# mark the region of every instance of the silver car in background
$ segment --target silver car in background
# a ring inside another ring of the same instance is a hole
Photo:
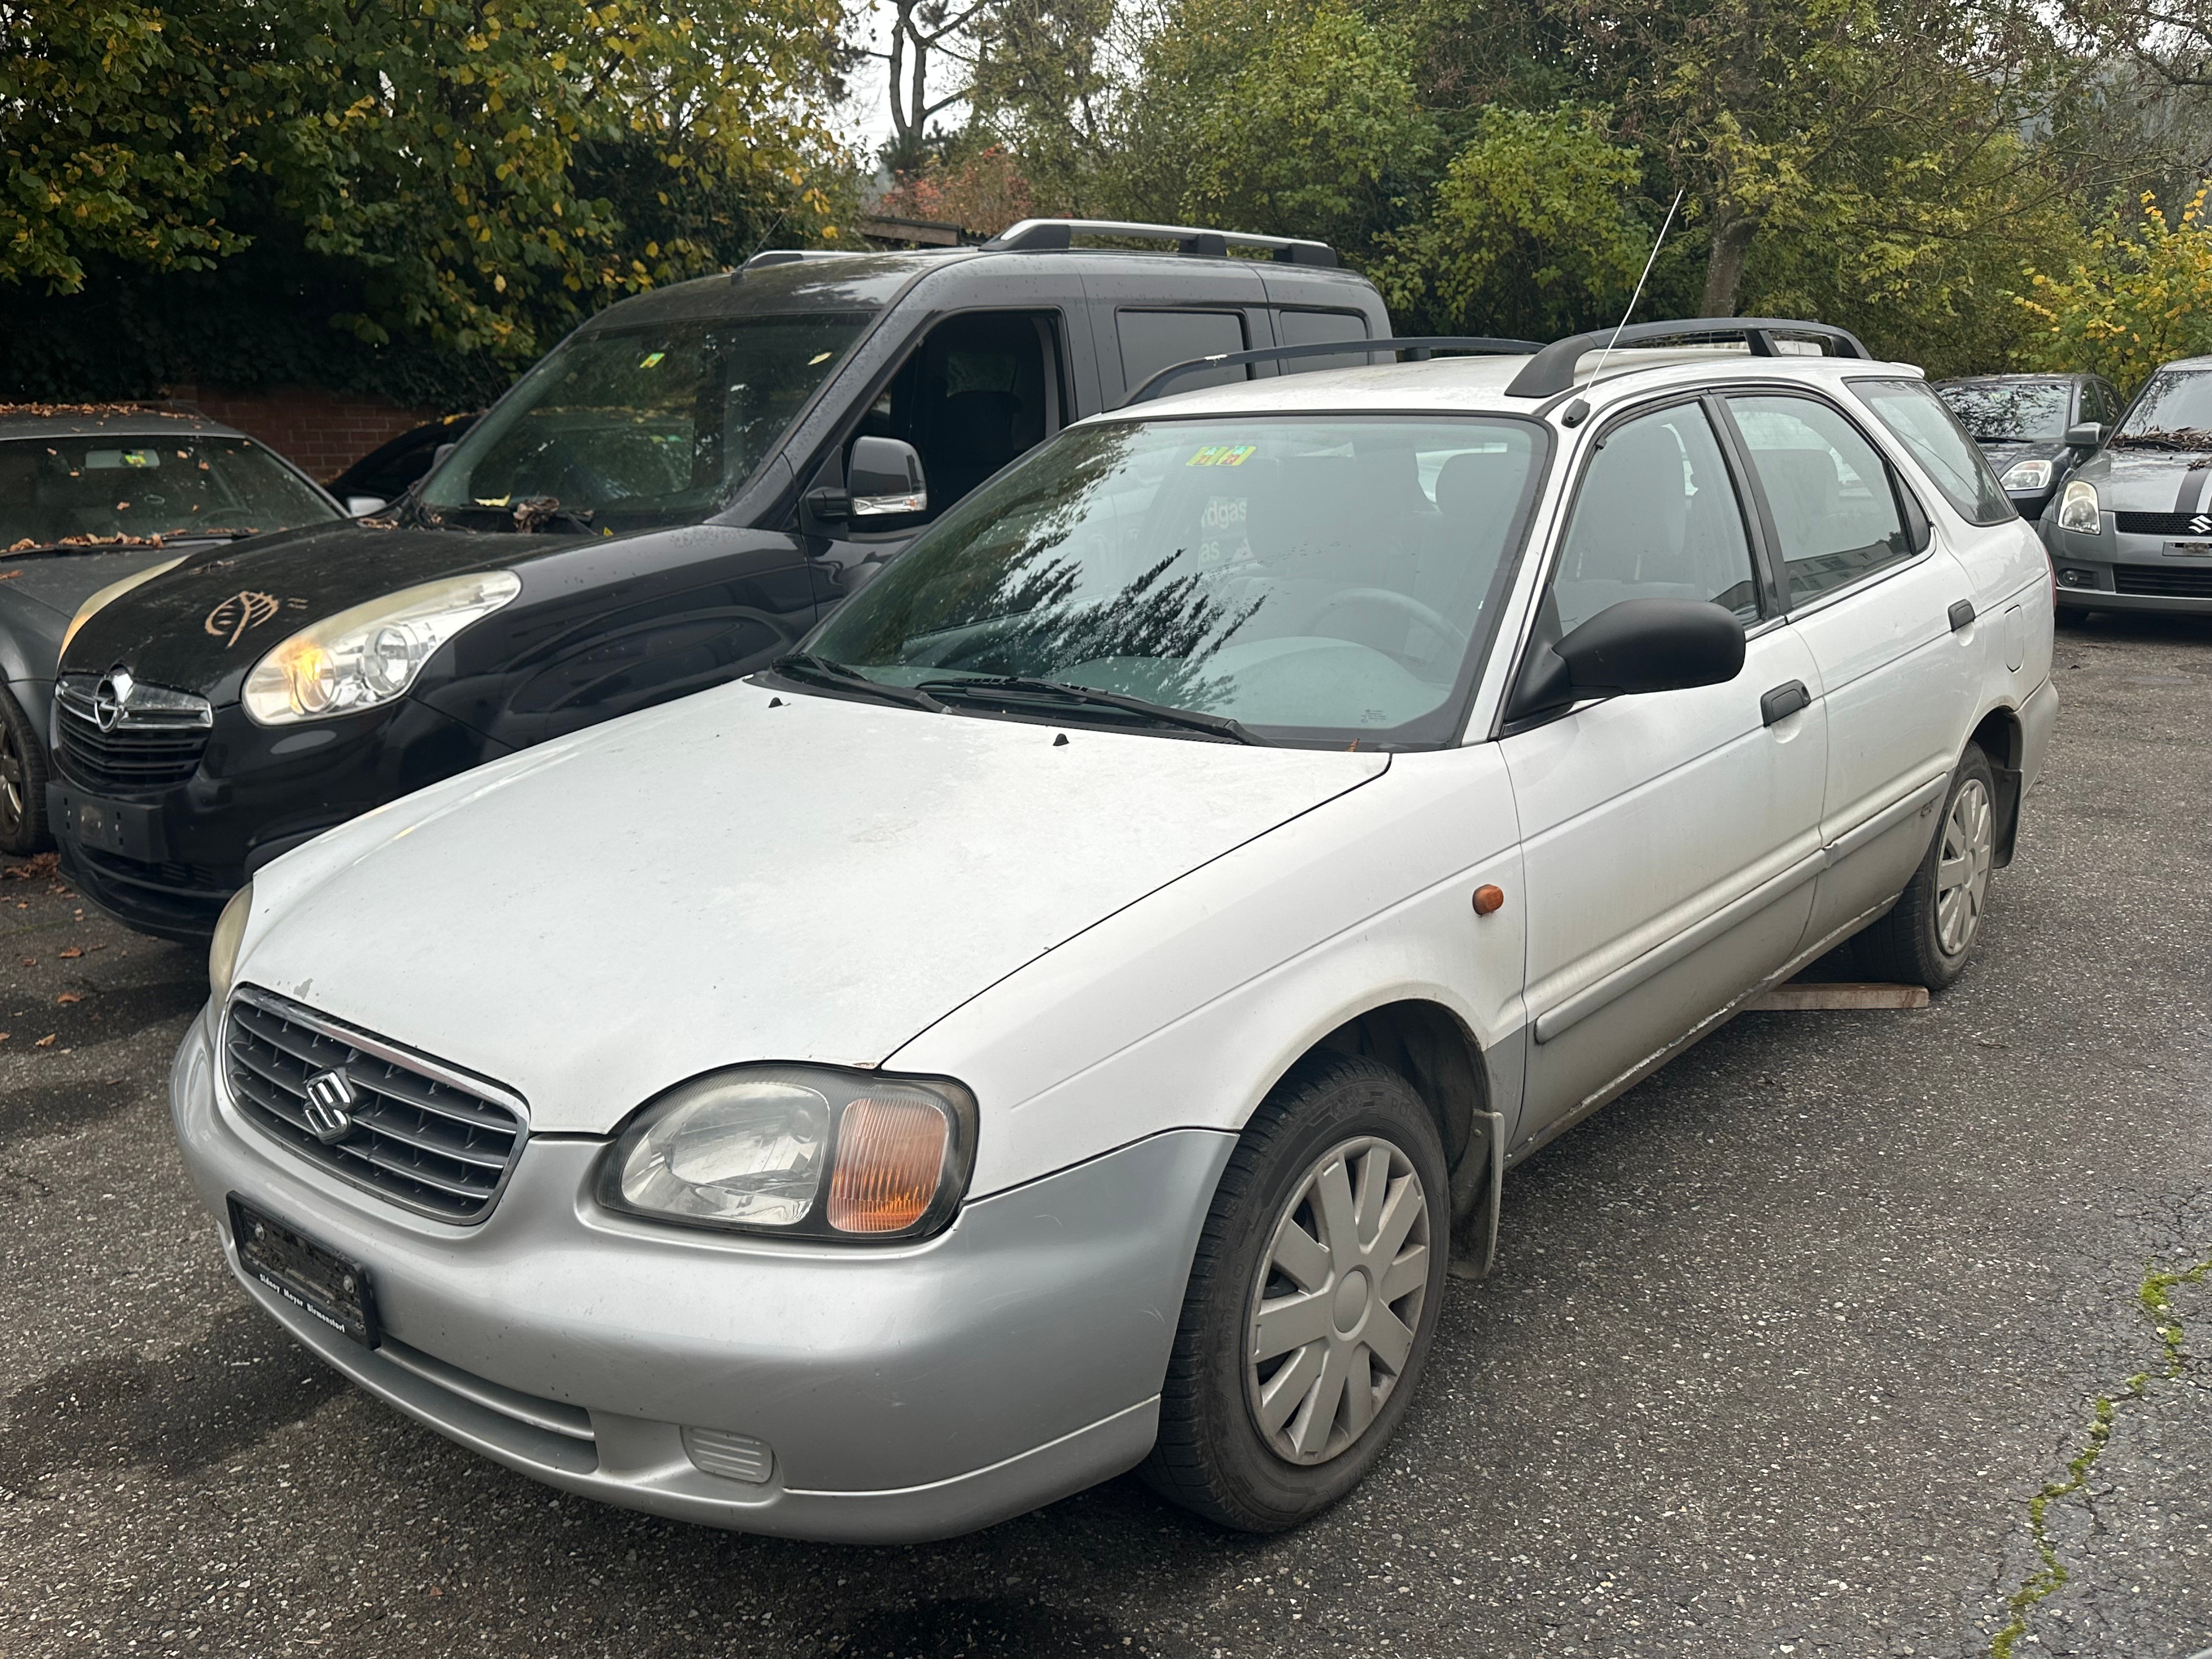
[[[2169,362],[2146,382],[2106,443],[2075,471],[2041,522],[2055,573],[2059,612],[2077,615],[2094,610],[2212,614],[2212,356]]]

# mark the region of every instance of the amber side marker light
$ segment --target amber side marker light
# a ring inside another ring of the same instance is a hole
[[[927,1212],[938,1193],[951,1129],[945,1114],[920,1102],[864,1097],[848,1103],[840,1117],[836,1167],[828,1203],[827,1221],[836,1231],[856,1234],[893,1232],[912,1226]]]
[[[1503,889],[1494,884],[1486,884],[1476,888],[1473,896],[1473,908],[1478,915],[1487,915],[1499,909],[1506,901]]]

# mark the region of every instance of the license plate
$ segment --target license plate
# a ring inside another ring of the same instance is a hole
[[[2212,540],[2201,541],[2169,541],[2164,545],[2163,553],[2168,556],[2184,556],[2212,558]]]
[[[349,1340],[373,1349],[380,1338],[369,1273],[363,1266],[322,1245],[289,1225],[256,1210],[234,1195],[228,1200],[232,1234],[241,1263],[249,1275],[289,1304]]]
[[[82,844],[122,856],[125,852],[124,830],[119,812],[104,802],[80,799],[73,801],[75,838]]]

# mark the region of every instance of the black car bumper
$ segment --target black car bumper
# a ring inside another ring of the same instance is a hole
[[[235,706],[219,710],[198,765],[188,778],[158,789],[118,788],[112,775],[94,776],[65,739],[58,748],[46,806],[64,871],[94,906],[134,930],[181,943],[205,941],[229,897],[262,866],[353,817],[511,750],[442,714],[404,699],[386,709],[331,722],[274,729],[253,726]]]

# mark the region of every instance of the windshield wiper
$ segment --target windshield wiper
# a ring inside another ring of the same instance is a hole
[[[874,696],[882,700],[934,713],[944,713],[944,704],[921,690],[876,681],[846,666],[808,653],[793,653],[775,659],[770,665],[772,671],[787,678],[803,680]]]
[[[2115,447],[2141,447],[2182,452],[2212,451],[2212,430],[2185,428],[2119,435],[2111,440],[2110,446]]]
[[[1127,695],[1061,682],[1025,677],[1009,676],[922,681],[917,689],[940,697],[969,696],[994,701],[1031,698],[1120,710],[1162,724],[1186,728],[1236,743],[1264,746],[1264,742],[1232,718],[1178,708]]]

